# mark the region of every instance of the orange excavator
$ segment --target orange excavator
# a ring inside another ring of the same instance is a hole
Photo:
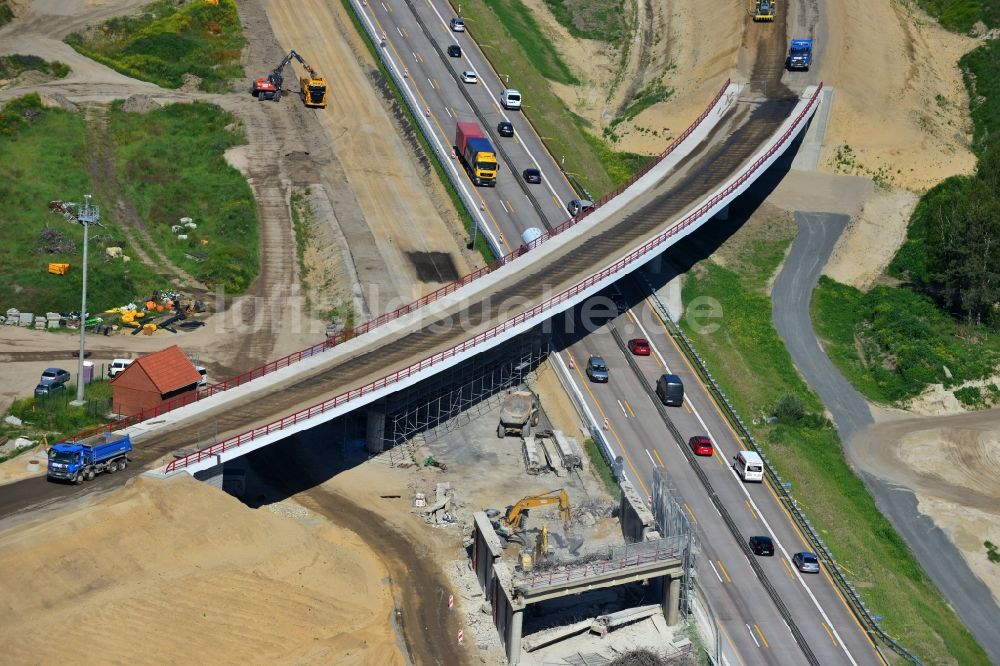
[[[282,93],[282,87],[284,80],[283,70],[294,58],[306,69],[308,76],[299,78],[299,94],[306,106],[312,108],[325,108],[327,104],[327,84],[305,60],[300,54],[293,50],[281,61],[281,63],[265,77],[258,78],[253,82],[252,93],[259,101],[268,100],[279,101]]]

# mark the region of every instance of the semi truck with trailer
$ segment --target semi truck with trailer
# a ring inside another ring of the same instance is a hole
[[[496,185],[496,180],[499,167],[495,149],[486,137],[479,125],[473,122],[458,122],[456,129],[456,137],[455,142],[456,152],[473,182],[478,186],[492,187]]]
[[[48,480],[61,480],[80,484],[85,480],[90,481],[98,474],[104,472],[113,472],[126,469],[128,462],[128,454],[134,449],[129,435],[115,435],[108,432],[75,442],[69,441],[56,444],[48,450],[47,476]]]

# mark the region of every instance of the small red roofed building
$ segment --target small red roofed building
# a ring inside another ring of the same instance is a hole
[[[166,402],[185,403],[196,399],[198,385],[201,376],[198,370],[176,344],[163,350],[140,357],[130,364],[111,381],[113,411],[122,416],[133,416],[145,410],[152,410]]]

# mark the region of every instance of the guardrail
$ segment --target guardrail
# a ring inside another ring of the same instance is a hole
[[[820,84],[805,107],[771,148],[749,166],[739,177],[697,209],[679,222],[606,268],[523,313],[444,351],[439,352],[403,369],[274,422],[229,438],[219,443],[173,461],[166,466],[164,471],[169,472],[210,458],[259,438],[317,416],[357,398],[390,385],[486,342],[552,309],[611,276],[619,273],[660,246],[668,239],[690,226],[745,183],[795,134],[800,124],[811,114],[822,89]]]
[[[679,547],[667,547],[641,553],[614,560],[606,560],[591,562],[574,567],[556,569],[534,573],[515,582],[515,588],[533,589],[555,585],[563,585],[610,573],[627,573],[628,569],[664,560],[681,560],[680,555],[683,550]]]
[[[497,254],[499,259],[391,312],[382,315],[314,345],[200,390],[195,395],[174,399],[128,417],[78,433],[67,439],[77,441],[101,432],[116,431],[159,416],[184,406],[251,381],[330,349],[347,340],[363,334],[421,308],[447,295],[488,274],[546,241],[572,228],[591,212],[587,212],[567,220],[531,243],[504,255]],[[669,155],[705,121],[732,81],[727,80],[702,114],[653,161],[626,183],[601,199],[599,206],[603,205],[621,193]],[[439,160],[446,159],[435,150],[435,155]],[[395,76],[395,70],[386,65],[387,70]],[[463,199],[468,209],[469,202]],[[427,128],[421,127],[426,134]]]
[[[852,611],[860,620],[869,636],[875,635],[887,644],[895,652],[913,664],[922,665],[918,658],[884,631],[874,617],[855,587],[850,582],[830,550],[800,508],[782,478],[773,467],[727,396],[715,380],[704,361],[682,329],[675,323],[653,287],[646,281],[646,290],[651,296],[657,311],[670,333],[712,394],[714,401],[748,448],[757,452],[764,462],[766,476],[782,504],[822,559],[835,584],[847,601]]]

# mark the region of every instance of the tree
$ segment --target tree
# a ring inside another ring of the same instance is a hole
[[[939,297],[948,308],[964,317],[969,323],[982,323],[996,318],[992,316],[994,307],[1000,300],[1000,201],[995,184],[1000,178],[1000,162],[997,151],[989,151],[989,158],[984,157],[976,177],[961,179],[959,186],[942,193],[929,202],[926,210],[927,232],[926,236],[928,273],[939,292]]]

